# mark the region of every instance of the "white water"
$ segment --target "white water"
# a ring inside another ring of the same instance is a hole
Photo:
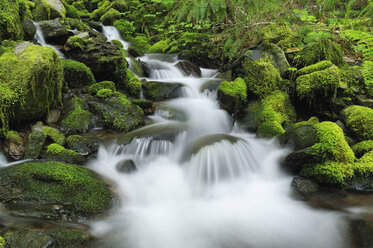
[[[4,154],[0,152],[0,167],[5,166],[7,163],[8,165],[8,162]]]
[[[93,233],[103,238],[100,247],[129,248],[312,248],[335,248],[348,247],[343,238],[346,234],[345,225],[341,217],[335,213],[313,209],[298,201],[293,200],[289,195],[291,178],[280,170],[278,160],[289,151],[277,147],[272,141],[260,140],[236,127],[232,128],[232,120],[226,112],[220,109],[214,92],[200,92],[200,87],[207,81],[215,80],[216,71],[204,69],[202,78],[186,77],[175,67],[176,58],[168,58],[166,62],[157,60],[151,56],[140,58],[156,69],[151,74],[151,80],[183,83],[187,88],[187,96],[165,102],[164,106],[185,113],[186,120],[166,120],[171,114],[165,110],[159,111],[152,118],[155,122],[153,128],[177,123],[188,127],[171,139],[155,139],[151,137],[136,138],[130,145],[120,147],[100,148],[97,160],[91,163],[90,167],[116,183],[115,189],[120,198],[120,205],[109,217],[91,224]],[[132,159],[138,168],[137,172],[130,174],[121,174],[116,169],[116,164],[125,159]]]
[[[122,44],[124,49],[128,49],[129,45],[130,44],[122,39],[120,34],[116,27],[112,26],[108,26],[102,25],[102,29],[103,33],[108,39],[108,41],[117,40],[119,40]]]
[[[50,44],[47,44],[44,38],[44,36],[42,30],[40,26],[37,22],[33,22],[36,28],[36,32],[34,38],[41,46],[47,46],[53,48],[57,53],[60,58],[64,58],[64,56],[62,52],[58,50],[58,48],[57,47]]]

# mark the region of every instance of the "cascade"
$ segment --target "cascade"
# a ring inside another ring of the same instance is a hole
[[[33,22],[36,28],[36,32],[34,38],[41,46],[47,46],[53,48],[57,53],[60,58],[65,58],[63,54],[57,47],[50,44],[47,44],[44,37],[41,27],[40,27],[39,23],[35,22]]]

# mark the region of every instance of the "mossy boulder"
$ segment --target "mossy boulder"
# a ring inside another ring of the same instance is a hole
[[[121,14],[118,10],[112,8],[104,14],[100,19],[101,22],[105,25],[113,25],[113,24],[116,20],[121,19],[122,15]]]
[[[121,19],[114,22],[114,26],[116,27],[120,34],[122,38],[126,40],[130,40],[134,33],[136,29],[133,24],[133,21],[123,20],[125,19]]]
[[[70,89],[75,88],[82,88],[90,85],[96,83],[95,79],[91,71],[91,69],[84,64],[79,62],[67,59],[62,60],[62,62],[64,70],[64,79],[66,84]]]
[[[46,139],[46,137],[42,131],[33,131],[33,132],[29,134],[26,145],[25,149],[25,153],[24,158],[27,159],[37,159],[40,155],[43,149]]]
[[[87,111],[87,107],[83,99],[78,97],[73,97],[64,105],[63,113],[65,117],[61,122],[61,128],[65,134],[69,135],[74,134],[85,133],[89,131],[93,126],[92,122],[93,114]]]
[[[270,138],[278,136],[284,133],[285,132],[283,128],[279,122],[275,121],[265,121],[259,125],[257,132],[257,136],[263,138]]]
[[[169,46],[171,41],[167,39],[165,40],[161,40],[152,45],[147,51],[147,53],[167,53],[167,49],[171,48]]]
[[[364,140],[366,141],[362,141],[352,146],[352,150],[354,151],[356,157],[360,158],[361,157],[366,153],[367,153],[373,150],[373,140]]]
[[[5,208],[12,212],[13,215],[30,216],[44,218],[51,220],[57,220],[74,221],[78,219],[92,216],[103,212],[109,209],[112,203],[112,196],[106,184],[100,180],[97,174],[83,167],[71,164],[56,162],[36,162],[32,163],[26,163],[14,166],[5,167],[0,169],[0,200]]]
[[[69,50],[66,52],[66,56],[71,59],[84,63],[90,68],[95,78],[98,82],[108,80],[113,81],[118,89],[126,89],[128,82],[126,71],[127,65],[126,59],[123,55],[122,50],[113,44],[97,38],[90,40],[75,36],[71,36],[68,40],[66,44]]]
[[[102,16],[108,11],[112,4],[110,1],[104,0],[106,1],[100,1],[98,4],[98,8],[93,11],[90,15],[90,17],[92,20],[99,21]]]
[[[2,93],[0,97],[0,130],[4,131],[8,129],[9,125],[16,125],[23,122],[43,118],[49,109],[53,109],[61,104],[61,93],[63,78],[63,69],[59,58],[56,52],[50,47],[43,47],[24,42],[18,44],[15,49],[6,51],[0,58],[0,92]]]
[[[130,46],[128,52],[129,50],[130,55],[132,55],[135,57],[142,56],[150,48],[150,44],[148,39],[144,36],[143,36],[140,35],[130,39]]]
[[[217,93],[221,108],[225,109],[226,110],[230,113],[234,113],[244,108],[246,104],[247,100],[247,87],[245,81],[241,78],[236,78],[235,80],[230,82],[226,81],[222,82],[219,86],[217,92]]]
[[[58,129],[51,127],[47,126],[43,126],[41,129],[42,133],[45,135],[48,140],[58,144],[60,145],[64,145],[66,140],[65,141],[65,137]]]
[[[46,247],[50,248],[63,247],[79,247],[87,245],[95,238],[87,233],[82,231],[73,229],[65,228],[54,228],[42,229],[39,227],[35,227],[11,226],[9,227],[4,227],[0,228],[0,233],[4,238],[8,247],[27,248],[35,248]],[[1,242],[0,243],[0,247],[2,247]]]
[[[243,57],[240,62],[238,66],[234,68],[232,72],[234,77],[241,77],[246,82],[248,91],[256,96],[263,97],[280,88],[281,80],[280,72],[275,68],[271,62],[267,60],[263,60],[255,61],[247,57]]]
[[[308,66],[305,67],[298,70],[297,70],[296,74],[298,77],[303,75],[310,74],[317,71],[321,71],[329,68],[333,66],[333,63],[329,60],[324,60],[319,62],[318,62],[315,64]]]
[[[74,151],[80,154],[80,155],[84,155],[84,156],[92,154],[98,150],[98,144],[95,140],[87,138],[83,136],[79,135],[72,135],[67,138],[67,146]]]
[[[22,26],[22,22],[20,13],[19,8],[20,10],[20,1],[18,0],[4,0],[0,1],[0,41],[8,39],[15,40],[22,40],[24,35]]]
[[[263,36],[262,37],[264,41],[268,41],[272,43],[276,43],[289,37],[293,35],[293,33],[289,26],[287,24],[279,23],[275,23],[277,24],[272,24],[268,25],[262,29]]]
[[[33,12],[34,19],[38,21],[43,20],[48,20],[58,18],[62,18],[63,20],[66,16],[66,10],[64,6],[60,0],[36,0],[35,3],[35,8]]]
[[[306,102],[310,105],[318,104],[321,102],[325,102],[324,99],[331,100],[335,99],[337,92],[337,90],[341,82],[339,69],[334,65],[330,67],[323,70],[312,72],[308,74],[300,76],[296,79],[296,91],[298,98]],[[316,64],[316,65],[304,68],[303,67],[303,72],[307,71],[311,71],[316,68],[324,68],[320,67]]]
[[[139,99],[142,86],[140,79],[130,70],[128,68],[126,73],[128,78],[128,83],[126,88],[126,92],[131,96]]]
[[[337,66],[344,65],[343,54],[341,49],[338,44],[335,43],[328,38],[319,38],[317,41],[307,44],[301,52],[296,56],[295,61],[300,67],[308,66],[324,60],[328,60]]]
[[[97,92],[103,89],[109,89],[113,91],[117,91],[116,90],[115,84],[111,81],[104,81],[90,85],[88,89],[89,93],[93,94],[97,94]]]
[[[155,81],[150,81],[143,83],[142,87],[144,96],[148,99],[155,101],[159,101],[176,98],[181,96],[182,95],[182,91],[181,90],[182,84],[176,83],[167,83]]]
[[[321,184],[344,185],[353,177],[353,163],[355,158],[354,154],[345,139],[343,131],[336,123],[324,121],[324,122],[308,125],[306,124],[295,127],[295,131],[291,129],[284,135],[289,137],[289,141],[296,139],[296,140],[301,141],[296,143],[299,149],[291,153],[286,157],[284,162],[285,166],[295,173],[300,172],[301,175],[314,179],[317,182]],[[292,135],[292,133],[297,132],[296,136]]]
[[[68,149],[56,143],[52,143],[46,147],[46,149],[43,154],[43,158],[50,160],[59,161],[77,164],[82,164],[85,162],[85,158],[81,155],[76,152],[76,151]]]
[[[355,191],[370,193],[372,193],[373,191],[373,151],[368,151],[370,152],[365,153],[362,157],[353,164],[354,172],[355,176],[348,186],[349,186],[348,189]]]
[[[33,40],[36,33],[36,27],[31,19],[25,19],[27,20],[23,21],[22,25],[24,33],[24,39],[30,41],[32,41]],[[1,37],[0,39],[1,41]]]
[[[101,98],[92,96],[87,96],[87,100],[90,110],[103,121],[106,127],[117,130],[124,131],[130,131],[134,129],[143,123],[144,119],[144,113],[140,107],[131,103],[126,97],[126,96],[118,92],[116,92],[113,96],[105,98]]]
[[[40,27],[43,33],[44,38],[47,43],[55,44],[64,45],[67,40],[69,36],[69,32],[66,30],[65,26],[61,24],[61,22],[59,18],[56,19],[47,21],[43,21],[39,22]]]
[[[371,108],[359,106],[357,105],[353,105],[343,110],[342,115],[347,128],[352,134],[355,137],[360,141],[365,140],[373,140],[373,111]]]

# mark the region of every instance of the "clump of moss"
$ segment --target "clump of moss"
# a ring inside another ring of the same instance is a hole
[[[82,88],[82,87],[90,85],[96,82],[92,73],[89,67],[88,68],[85,64],[75,61],[66,59],[61,61],[64,69],[64,79],[69,88]]]
[[[371,152],[368,152],[355,163],[354,162],[354,167],[355,175],[360,176],[366,177],[370,177],[373,176],[373,151],[369,151]]]
[[[98,83],[90,85],[88,91],[93,94],[98,94],[96,93],[102,89],[109,89],[113,91],[116,91],[115,84],[111,81],[103,81]]]
[[[92,12],[90,16],[92,20],[99,21],[102,16],[106,13],[111,6],[112,3],[109,1],[100,1],[98,4],[98,8]]]
[[[248,90],[259,97],[263,97],[280,88],[281,79],[280,72],[274,67],[270,61],[262,60],[258,61],[254,61],[247,57],[245,57],[242,61],[240,66],[235,69],[234,74],[239,77],[243,78],[247,85]]]
[[[281,135],[281,134],[285,133],[285,131],[279,122],[275,121],[265,121],[259,125],[257,132],[257,136],[263,138],[270,138]]]
[[[85,111],[84,102],[81,98],[75,97],[71,99],[70,99],[68,103],[67,102],[67,107],[64,108],[64,112],[67,114],[67,117],[62,120],[61,123],[61,127],[63,131],[67,134],[69,134],[84,133],[88,131],[92,125],[91,120],[93,116],[91,113],[86,110]]]
[[[93,153],[97,151],[98,149],[98,143],[95,141],[87,138],[80,135],[72,135],[67,138],[67,144],[69,148],[73,150],[82,155],[88,155]]]
[[[117,10],[112,8],[104,14],[100,19],[101,22],[105,25],[113,25],[113,24],[116,20],[121,19],[121,13]]]
[[[36,2],[35,10],[34,8],[33,13],[34,19],[38,21],[43,20],[48,20],[58,18],[64,19],[66,16],[66,10],[64,6],[60,1],[40,0]]]
[[[105,211],[111,206],[112,196],[106,185],[99,179],[98,175],[86,168],[72,164],[56,162],[37,162],[33,163],[24,163],[20,165],[1,168],[0,179],[0,201],[15,204],[18,202],[29,203],[19,207],[19,211],[29,211],[30,205],[43,206],[41,211],[54,212],[59,211],[53,206],[58,205],[65,206],[61,211],[72,211],[76,214],[82,216],[90,216]],[[11,195],[7,194],[8,188],[18,189],[13,191]]]
[[[339,66],[344,64],[342,49],[328,38],[322,37],[317,40],[317,41],[307,44],[301,52],[296,56],[295,60],[298,65],[303,66],[308,66],[316,63],[323,60],[327,60],[331,61],[335,65]]]
[[[83,157],[75,151],[67,149],[60,145],[56,143],[53,143],[48,146],[47,147],[44,156],[48,159],[67,162],[72,163],[80,164],[84,162],[85,161],[84,157]]]
[[[20,16],[19,9],[20,8],[18,0],[14,1],[10,0],[4,0],[0,2],[0,41],[7,39],[18,40],[19,40],[23,39],[23,35],[24,35]]]
[[[326,161],[326,162],[318,164],[308,166],[301,171],[302,176],[308,176],[314,178],[317,182],[322,183],[338,185],[343,185],[349,180],[353,177],[354,173],[352,165],[334,161]]]
[[[170,47],[169,48],[170,40],[166,39],[168,40],[163,40],[159,41],[151,46],[147,51],[147,53],[167,53],[167,51]]]
[[[230,82],[227,81],[221,82],[217,90],[217,92],[221,107],[225,109],[229,112],[232,113],[236,112],[245,107],[247,100],[247,87],[245,81],[241,78],[236,78],[235,80]]]
[[[310,120],[298,122],[293,125],[293,129],[294,128],[307,125],[312,125],[317,124],[319,123],[319,119],[316,117],[314,116],[310,118],[308,119]]]
[[[134,74],[131,70],[127,69],[127,73],[128,82],[126,88],[127,94],[128,92],[131,96],[138,97],[140,96],[141,89],[142,85],[141,82]]]
[[[272,43],[276,43],[289,37],[292,36],[293,33],[290,28],[287,24],[279,23],[275,23],[277,24],[271,24],[267,26],[262,29],[263,37],[262,35],[263,40],[268,41]]]
[[[355,105],[353,105],[343,110],[342,114],[344,118],[345,123],[350,132],[359,140],[372,140],[373,138],[373,111],[371,108]]]
[[[135,38],[131,38],[130,40],[131,46],[130,44],[130,49],[134,49],[133,50],[140,55],[144,55],[144,54],[150,47],[150,45],[148,39],[144,36],[136,36]]]
[[[24,157],[27,159],[37,159],[41,153],[46,140],[46,137],[42,131],[33,131],[33,132],[29,134],[26,145],[25,149],[25,153]]]
[[[13,142],[19,144],[21,144],[22,139],[19,135],[18,132],[11,130],[6,133],[6,137],[5,135],[7,141]]]
[[[52,48],[33,45],[30,43],[24,42],[18,44],[15,50],[9,50],[2,54],[0,58],[0,117],[0,132],[6,132],[10,123],[14,123],[41,118],[47,113],[49,109],[57,107],[61,102],[61,93],[63,77],[63,70],[58,56]]]
[[[327,60],[324,60],[317,63],[303,68],[297,71],[297,76],[301,76],[303,75],[312,73],[318,71],[324,70],[333,66],[333,63],[331,61]]]
[[[358,143],[351,147],[354,152],[356,157],[360,158],[362,156],[366,153],[367,153],[373,150],[373,140],[366,140]]]
[[[332,66],[328,68],[320,71],[316,71],[309,74],[303,75],[297,78],[296,83],[296,91],[299,98],[307,101],[311,105],[315,103],[318,99],[329,98],[335,99],[338,88],[340,84],[340,77],[339,70],[336,66]]]
[[[60,132],[56,129],[48,126],[44,126],[42,129],[43,134],[47,137],[49,138],[54,142],[60,145],[64,145],[65,141],[65,136]]]
[[[66,42],[66,46],[67,46],[72,49],[74,48],[78,48],[82,49],[88,44],[88,40],[78,36],[70,36]]]
[[[108,89],[103,89],[99,90],[96,94],[98,97],[103,98],[107,98],[112,96],[113,94],[112,90]]]
[[[125,40],[129,40],[133,35],[136,29],[133,25],[133,21],[130,21],[122,19],[114,22],[114,25],[118,30],[121,35],[121,37],[125,39]]]

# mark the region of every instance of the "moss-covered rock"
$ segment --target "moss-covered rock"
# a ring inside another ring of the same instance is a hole
[[[241,62],[240,65],[233,70],[233,76],[243,78],[247,85],[248,91],[260,97],[263,97],[276,90],[280,88],[281,79],[279,71],[274,67],[270,61],[262,60],[258,61],[254,61],[248,57],[244,57]]]
[[[109,89],[113,91],[113,92],[116,91],[115,84],[111,81],[104,81],[90,85],[88,89],[89,93],[94,94],[98,94],[96,93],[102,89]]]
[[[133,37],[133,35],[136,29],[133,24],[133,21],[123,20],[125,19],[121,19],[114,22],[114,26],[116,27],[120,34],[122,38],[126,40],[130,40],[131,37]]]
[[[355,137],[360,141],[365,140],[373,140],[373,111],[371,108],[359,106],[357,105],[353,105],[343,110],[342,115],[345,123],[348,129],[353,135]]]
[[[167,53],[167,51],[170,47],[169,48],[170,40],[162,40],[157,42],[150,47],[148,48],[147,53]]]
[[[281,134],[285,133],[285,131],[279,122],[275,121],[265,121],[259,125],[257,132],[257,136],[263,138],[270,138],[281,135]]]
[[[69,36],[69,33],[65,27],[61,23],[60,19],[58,18],[56,19],[47,21],[43,21],[39,22],[40,27],[43,33],[44,38],[47,43],[55,44],[64,45],[67,40]]]
[[[34,19],[38,21],[43,20],[48,20],[57,18],[61,18],[64,19],[66,15],[66,10],[64,6],[60,0],[37,0],[35,6],[35,8],[33,12]]]
[[[166,83],[155,81],[151,81],[143,83],[142,87],[144,96],[148,99],[155,101],[159,101],[176,98],[182,95],[181,89],[182,85],[178,83]]]
[[[43,126],[41,130],[46,137],[47,138],[56,143],[60,145],[64,145],[66,140],[65,141],[65,137],[58,129],[51,127],[47,126]]]
[[[277,23],[275,24],[271,24],[267,26],[262,29],[263,37],[262,35],[263,40],[268,41],[272,43],[276,43],[289,37],[292,36],[293,33],[289,26],[286,24],[281,23]]]
[[[246,104],[247,100],[247,87],[245,81],[241,78],[236,78],[235,80],[230,82],[226,81],[222,82],[219,86],[217,91],[218,97],[220,104],[221,107],[226,110],[230,113],[234,113],[244,108]]]
[[[134,74],[131,70],[127,69],[127,72],[126,72],[128,79],[127,78],[128,82],[126,89],[126,92],[130,95],[139,99],[141,90],[142,85],[140,79],[138,78]]]
[[[84,64],[79,62],[67,59],[62,60],[62,62],[64,70],[64,78],[66,85],[70,88],[83,88],[84,86],[88,86],[92,84],[96,83],[95,79],[89,67],[88,67]]]
[[[319,38],[317,41],[307,44],[301,52],[296,56],[295,60],[298,65],[303,66],[308,66],[316,63],[323,60],[327,60],[331,61],[335,65],[339,66],[344,64],[343,55],[341,48],[335,43],[328,38]]]
[[[0,130],[4,131],[8,129],[9,124],[17,124],[26,121],[44,117],[48,110],[57,107],[61,102],[61,92],[63,77],[63,71],[61,63],[57,54],[52,48],[38,46],[26,42],[19,43],[15,49],[7,51],[0,57]]]
[[[65,105],[63,111],[64,116],[66,116],[61,122],[61,130],[68,135],[88,132],[91,127],[92,129],[92,122],[91,122],[93,115],[85,109],[87,109],[86,105],[82,99],[77,97],[72,97]]]
[[[36,33],[36,27],[31,19],[25,19],[27,20],[23,21],[22,25],[24,33],[24,40],[32,41],[33,40]],[[1,41],[1,37],[0,39]]]
[[[352,150],[354,151],[356,157],[360,158],[361,157],[366,153],[372,151],[373,149],[373,140],[364,140],[366,141],[362,141],[352,146]]]
[[[78,135],[72,135],[67,138],[67,145],[69,148],[82,155],[89,155],[97,151],[98,149],[98,143],[95,141],[91,139]]]
[[[30,216],[46,218],[50,220],[64,220],[69,221],[84,217],[88,217],[106,211],[111,206],[112,200],[112,196],[106,185],[99,178],[97,174],[83,167],[71,164],[56,162],[40,162],[36,163],[26,163],[19,165],[2,168],[0,170],[0,202],[4,203],[4,207],[16,215]]]
[[[106,127],[122,131],[130,131],[134,129],[143,123],[144,117],[144,113],[140,107],[131,103],[126,97],[126,96],[118,92],[117,92],[111,97],[103,98],[99,98],[90,96],[87,98],[89,107],[95,115],[102,119]]]
[[[117,10],[112,8],[104,14],[100,19],[101,22],[105,25],[113,25],[114,22],[122,17],[121,13]]]
[[[52,228],[44,229],[29,227],[12,226],[0,228],[0,234],[4,236],[8,247],[27,248],[35,248],[46,247],[50,248],[65,247],[79,247],[83,246],[88,245],[90,241],[94,239],[94,237],[82,231],[77,230],[73,229],[63,228]]]
[[[357,176],[368,177],[373,177],[373,151],[369,151],[364,155],[355,163],[354,164],[355,175]]]
[[[100,1],[98,4],[98,8],[92,12],[90,16],[92,20],[99,21],[102,16],[108,11],[112,4],[110,1],[104,0],[106,1]]]
[[[56,143],[52,143],[46,147],[46,149],[43,155],[44,158],[50,160],[60,161],[77,164],[81,164],[85,162],[85,158],[81,155],[76,152],[76,151],[68,149]]]
[[[130,40],[130,44],[129,51],[131,55],[133,52],[131,54],[131,50],[134,50],[135,54],[137,54],[141,56],[150,48],[149,40],[144,36],[136,36],[135,38],[131,38]]]
[[[23,39],[23,33],[21,16],[19,11],[20,7],[20,1],[18,0],[2,0],[0,3],[0,41],[3,40],[9,39],[14,40],[19,40]]]
[[[24,154],[25,159],[37,159],[40,155],[43,149],[46,139],[46,137],[42,131],[33,131],[33,132],[29,134],[26,145],[25,150],[25,156]]]
[[[296,88],[297,96],[302,100],[306,101],[308,104],[313,105],[314,103],[326,98],[327,99],[335,99],[337,92],[337,90],[341,82],[340,77],[339,70],[336,66],[332,66],[328,68],[320,71],[316,71],[309,74],[303,75],[297,78],[296,83]],[[312,69],[304,68],[307,70],[312,71]]]
[[[333,64],[331,61],[327,60],[324,60],[317,63],[303,68],[297,71],[296,75],[299,76],[300,76],[312,73],[318,71],[324,70],[333,66]]]
[[[135,99],[131,100],[132,103],[139,106],[144,112],[146,115],[153,114],[154,114],[155,110],[155,106],[154,102],[150,101],[151,100],[138,99]]]
[[[97,38],[88,40],[77,36],[73,36],[68,39],[66,46],[70,49],[66,52],[66,56],[71,59],[84,63],[90,68],[94,76],[97,81],[102,81],[106,80],[113,81],[118,89],[126,89],[128,82],[126,71],[127,63],[121,49],[111,43],[106,42]]]

